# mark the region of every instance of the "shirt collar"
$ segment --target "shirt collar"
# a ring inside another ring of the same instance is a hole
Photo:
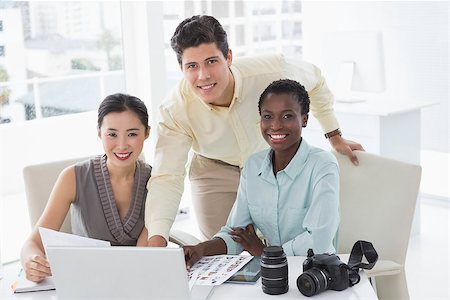
[[[296,153],[285,169],[284,169],[279,172],[284,172],[292,181],[299,174],[306,162],[310,148],[309,144],[308,144],[303,137],[300,146]],[[272,182],[274,177],[273,173],[272,160],[273,150],[268,150],[267,154],[262,162],[261,167],[258,173],[261,177],[267,181]]]
[[[233,65],[231,65],[230,68],[230,70],[234,78],[234,83],[235,85],[234,90],[233,101],[237,101],[240,102],[243,100],[241,96],[242,94],[242,76],[238,69]]]

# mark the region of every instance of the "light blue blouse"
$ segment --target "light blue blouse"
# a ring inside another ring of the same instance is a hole
[[[251,223],[262,232],[269,245],[281,245],[287,255],[306,255],[309,248],[313,249],[315,253],[334,252],[333,239],[336,235],[339,224],[339,173],[337,161],[331,153],[309,145],[303,139],[297,152],[286,168],[280,171],[274,177],[272,165],[272,150],[268,149],[252,155],[247,161],[242,171],[237,197],[226,224],[215,236],[223,239],[227,246],[227,254],[238,254],[244,250],[241,245],[233,241],[229,235],[232,227],[244,227]]]

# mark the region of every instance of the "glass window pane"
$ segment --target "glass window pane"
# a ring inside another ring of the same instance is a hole
[[[261,23],[254,26],[253,31],[254,29],[254,34],[253,39],[255,42],[260,41],[265,41],[276,40],[277,37],[276,32],[275,24],[271,23]]]
[[[210,4],[212,4],[212,15],[218,18],[228,17],[229,15],[229,1],[214,1]]]
[[[301,4],[300,0],[278,1],[245,1],[241,0],[231,1],[201,0],[203,1],[164,1],[164,36],[166,47],[165,58],[168,77],[168,89],[172,88],[182,76],[176,57],[170,46],[170,40],[177,25],[186,18],[199,14],[209,14],[217,18],[227,32],[229,44],[235,57],[260,53],[282,53],[286,50],[290,53],[295,53],[298,57],[298,50],[301,50],[302,37],[301,32]]]
[[[125,82],[123,66],[120,2],[86,1],[55,1],[51,2],[25,1],[0,1],[0,176],[0,226],[2,262],[18,259],[21,246],[30,229],[22,175],[23,166],[54,160],[97,153],[96,125],[95,114],[99,103],[107,94],[125,92]],[[80,140],[84,142],[75,146],[70,143],[76,143]],[[7,228],[15,228],[15,231],[6,231]],[[92,127],[92,135],[86,134]]]
[[[287,21],[283,21],[282,24],[282,37],[285,39],[301,39],[302,37],[302,24],[301,22]]]
[[[8,99],[1,102],[0,117],[9,119],[13,122],[73,113],[95,110],[103,96],[109,93],[126,91],[123,70],[121,35],[120,16],[120,2],[34,2],[11,2],[0,5],[3,32],[0,38],[0,44],[3,48],[3,56],[0,46],[0,70],[4,71],[3,88],[9,90]],[[26,115],[20,115],[23,110]]]
[[[283,0],[282,5],[282,12],[285,13],[290,13],[294,12],[298,13],[301,12],[302,7],[301,6],[301,1]]]
[[[242,0],[236,0],[234,4],[235,6],[235,17],[243,17],[245,12],[244,11],[244,1]]]
[[[255,15],[272,15],[276,14],[277,4],[277,2],[273,1],[274,2],[264,1],[259,1],[253,2],[254,1],[250,2],[252,7],[252,14]]]
[[[245,32],[245,28],[243,24],[237,24],[235,30],[235,36],[236,46],[244,46],[245,44],[246,39]]]

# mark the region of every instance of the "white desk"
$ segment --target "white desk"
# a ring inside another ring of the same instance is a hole
[[[434,103],[402,102],[389,101],[391,99],[378,99],[369,97],[367,101],[355,103],[342,103],[336,102],[334,109],[342,131],[344,138],[356,141],[363,145],[366,151],[390,158],[415,164],[420,164],[421,134],[420,126],[421,122],[421,109],[436,104]],[[309,142],[325,149],[330,148],[328,141],[324,138],[323,133],[316,119],[310,116],[308,126],[301,132],[305,139]]]
[[[331,291],[326,291],[311,298],[303,296],[298,290],[296,284],[297,278],[302,271],[302,263],[306,257],[288,257],[289,279],[289,291],[285,294],[276,296],[268,295],[262,292],[261,285],[261,278],[257,283],[252,285],[238,284],[225,284],[215,287],[211,298],[212,300],[247,299],[310,299],[356,300],[358,299],[373,300],[377,299],[373,289],[364,273],[360,271],[361,280],[358,284],[341,292]],[[20,269],[19,262],[13,264],[4,266],[5,276],[0,281],[0,299],[5,300],[19,299],[26,300],[57,300],[56,291],[31,292],[31,293],[13,294],[10,288],[10,284],[14,281]],[[345,262],[348,260],[348,256],[341,255],[341,259]]]

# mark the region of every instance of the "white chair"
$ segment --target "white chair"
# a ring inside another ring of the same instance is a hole
[[[368,277],[376,277],[376,291],[380,300],[389,299],[409,299],[404,267],[419,187],[421,175],[421,167],[364,152],[358,152],[359,166],[354,166],[346,156],[334,153],[338,160],[340,171],[340,211],[341,219],[339,231],[339,238],[338,253],[350,253],[353,244],[358,240],[364,240],[372,242],[379,255],[379,260],[373,269],[367,272]]]
[[[90,157],[78,157],[80,158],[75,158],[39,164],[25,166],[23,170],[23,174],[30,221],[32,229],[42,214],[54,185],[59,175],[63,169],[71,165],[89,158]],[[64,232],[71,233],[70,213],[68,213],[60,230]]]
[[[68,166],[87,159],[90,157],[82,157],[44,163],[26,166],[23,170],[23,174],[31,227],[33,228],[45,209],[46,204],[49,198],[50,194],[57,179],[62,170]],[[194,245],[200,242],[198,239],[186,232],[179,230],[172,230],[170,234],[170,241],[180,246],[187,245]],[[67,214],[66,218],[60,230],[64,232],[71,233],[70,214]],[[143,159],[142,154],[140,159]]]

